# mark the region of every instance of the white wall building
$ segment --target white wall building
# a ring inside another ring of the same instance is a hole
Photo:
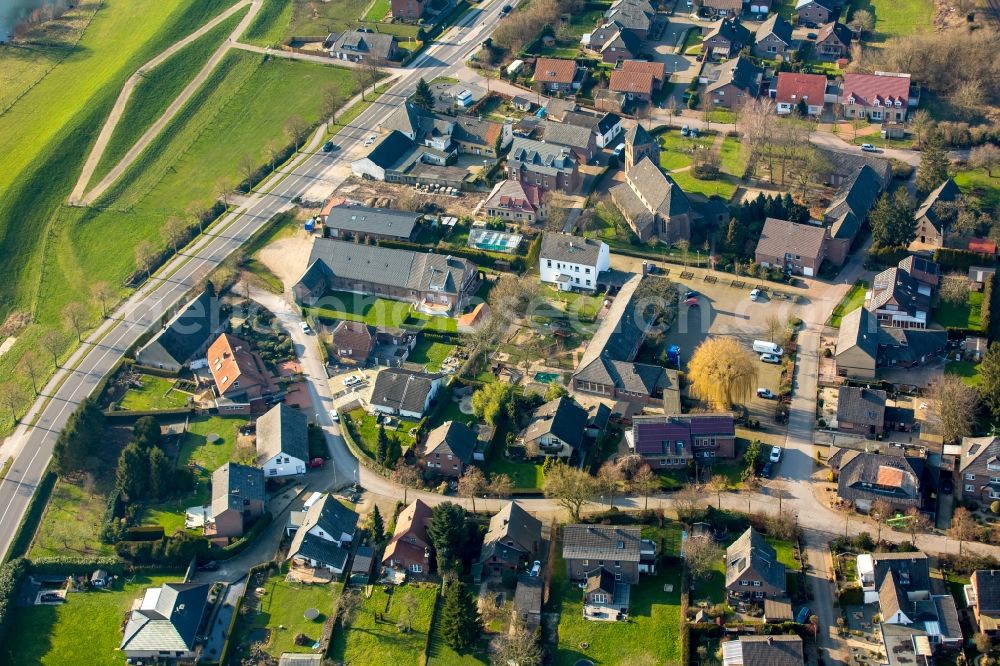
[[[608,246],[603,242],[562,233],[548,232],[544,235],[539,256],[540,279],[543,283],[550,284],[562,291],[580,290],[593,292],[597,286],[598,275],[609,269],[610,255]]]

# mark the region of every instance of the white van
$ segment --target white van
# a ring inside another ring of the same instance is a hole
[[[782,355],[783,351],[781,347],[775,343],[761,340],[754,340],[752,345],[753,351],[759,354],[771,354],[779,356]]]

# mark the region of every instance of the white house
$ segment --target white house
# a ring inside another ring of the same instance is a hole
[[[607,148],[612,147],[612,143],[622,134],[621,118],[617,115],[613,113],[606,113],[601,119],[595,127],[596,141],[597,145],[602,148]]]
[[[402,368],[384,368],[376,377],[369,402],[372,409],[382,413],[419,420],[427,411],[440,386],[442,375],[409,370]]]
[[[279,477],[305,473],[308,456],[308,432],[306,418],[304,414],[281,403],[257,419],[256,427],[257,464],[264,470],[265,477]]]
[[[337,574],[343,573],[347,562],[349,549],[357,530],[358,515],[327,494],[312,504],[304,514],[301,525],[297,526],[289,551],[288,558],[295,564],[312,568],[322,568]]]
[[[599,274],[609,269],[610,255],[608,246],[603,242],[562,233],[548,232],[544,234],[539,257],[540,281],[554,286],[561,291],[570,291],[574,289],[592,291],[596,289]]]

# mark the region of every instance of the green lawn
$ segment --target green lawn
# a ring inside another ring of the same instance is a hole
[[[371,594],[356,612],[350,625],[346,630],[338,625],[333,635],[329,656],[336,661],[345,663],[399,665],[420,663],[425,653],[427,639],[438,591],[436,585],[408,583],[403,585],[389,588],[389,593],[381,586],[370,588]],[[397,628],[402,596],[413,594],[418,602],[412,618],[412,630],[404,634]],[[377,623],[374,618],[375,612],[383,614],[385,618]]]
[[[990,177],[984,168],[974,170],[964,170],[957,172],[954,176],[955,181],[965,195],[979,200],[984,209],[996,211],[1000,205],[1000,170],[997,171],[997,175]]]
[[[829,321],[829,325],[835,328],[839,328],[843,316],[863,306],[865,294],[867,289],[867,284],[862,281],[857,281],[850,289],[844,297],[833,310]]]
[[[736,183],[724,178],[723,176],[716,180],[702,180],[695,177],[693,173],[689,170],[670,174],[679,187],[687,193],[696,192],[700,193],[708,197],[713,196],[718,196],[726,200],[731,199],[738,187]]]
[[[950,327],[967,328],[975,330],[981,330],[981,312],[983,296],[981,292],[969,292],[968,302],[958,304],[950,302],[941,301],[937,304],[932,320],[944,327]]]
[[[548,611],[560,612],[558,631],[558,645],[552,660],[558,666],[572,666],[583,658],[599,666],[635,663],[679,663],[681,657],[680,634],[680,568],[664,568],[655,576],[643,576],[631,590],[630,616],[628,622],[596,622],[583,619],[582,592],[576,584],[567,580],[565,565],[558,554],[553,567],[553,577]],[[673,592],[663,592],[666,584],[673,585]]]
[[[247,419],[240,417],[207,416],[194,418],[189,423],[189,429],[181,443],[177,464],[178,468],[190,467],[194,470],[196,482],[195,490],[187,496],[172,499],[147,508],[143,515],[143,523],[162,525],[166,534],[171,534],[184,527],[184,511],[189,507],[207,504],[210,500],[210,479],[213,471],[231,460],[251,465],[255,454],[254,450],[238,451],[235,447],[238,429],[247,423]],[[221,438],[214,442],[208,440],[209,433]]]
[[[356,442],[368,455],[374,459],[377,447],[379,428],[374,416],[368,413],[362,408],[358,408],[346,414],[354,426],[358,436]],[[387,434],[398,438],[403,449],[413,446],[415,441],[408,431],[417,426],[417,422],[393,416],[394,421],[398,425],[394,428],[386,428]]]
[[[709,118],[710,122],[725,124],[733,124],[736,122],[737,116],[735,112],[724,109],[714,109],[709,112]]]
[[[342,584],[310,585],[286,581],[283,573],[273,575],[264,585],[266,592],[261,598],[260,607],[261,612],[254,617],[252,627],[265,628],[269,631],[269,638],[265,650],[277,660],[283,652],[308,653],[314,652],[310,647],[295,645],[295,637],[301,633],[315,641],[321,640],[324,623],[331,615],[343,588]],[[310,608],[318,609],[320,615],[314,620],[306,620],[303,613]]]
[[[967,361],[948,361],[945,368],[945,373],[959,376],[964,384],[975,387],[980,385],[982,381],[980,370],[980,365]]]
[[[558,309],[579,317],[584,320],[593,321],[596,317],[603,304],[604,295],[593,295],[583,292],[563,292],[548,286],[542,286],[541,295]]]
[[[129,583],[122,588],[119,582],[112,591],[70,593],[65,604],[53,606],[32,606],[15,609],[9,633],[10,639],[4,644],[2,663],[14,665],[29,664],[44,666],[104,666],[125,664],[125,655],[117,650],[122,638],[121,625],[126,614],[136,599],[141,598],[146,588],[159,586],[165,582],[179,582],[182,576],[137,576],[129,576]]]
[[[691,154],[694,147],[708,149],[712,148],[715,140],[714,136],[703,135],[696,138],[682,137],[679,130],[668,130],[659,136],[661,150],[660,155],[660,165],[664,170],[672,171],[690,166],[692,161]]]
[[[324,295],[318,307],[307,308],[307,313],[328,320],[343,320],[362,321],[374,326],[391,327],[406,327],[412,329],[424,329],[450,333],[457,332],[457,320],[453,318],[432,316],[415,311],[410,303],[361,294],[333,291]]]
[[[90,181],[91,185],[98,183],[160,116],[200,70],[222,43],[235,28],[247,11],[241,10],[186,47],[144,75],[134,89],[101,159]]]
[[[693,580],[691,595],[692,606],[703,600],[708,600],[710,605],[722,603],[726,600],[725,581],[725,559],[724,555],[715,562],[712,571],[706,576]]]
[[[365,15],[363,20],[368,21],[381,21],[390,12],[390,0],[374,0],[374,1],[368,11]]]
[[[152,375],[140,375],[141,388],[130,388],[123,397],[120,404],[120,408],[127,411],[144,411],[164,409],[177,409],[186,407],[189,394],[173,389],[174,380]]]
[[[488,632],[505,631],[510,623],[502,621],[490,623],[486,627],[487,631],[480,635],[480,641],[478,646],[465,653],[458,653],[447,644],[445,636],[440,626],[440,613],[443,600],[439,595],[437,613],[431,627],[431,633],[428,643],[426,666],[479,666],[491,663],[487,652],[490,636]],[[478,589],[471,589],[473,595],[477,594]]]
[[[742,176],[746,168],[746,157],[741,154],[741,146],[739,138],[732,136],[727,136],[723,142],[720,153],[721,167],[723,171],[738,178]]]
[[[867,9],[875,19],[874,36],[869,36],[866,42],[870,44],[883,42],[890,38],[903,36],[930,30],[933,25],[934,3],[930,0],[852,0],[850,7],[851,13],[859,9]],[[844,23],[849,22],[850,15]]]
[[[439,371],[443,362],[458,346],[429,340],[421,339],[410,354],[407,360],[410,362],[425,365],[428,372],[435,372]]]
[[[697,27],[695,27],[687,31],[681,50],[681,53],[687,54],[689,50],[696,46],[700,47],[703,40],[701,29]]]
[[[100,529],[106,506],[106,497],[111,488],[103,488],[99,483],[89,487],[81,480],[68,480],[63,478],[56,483],[44,515],[41,520],[29,553],[30,558],[74,556],[93,556],[114,555],[114,547],[100,542]]]

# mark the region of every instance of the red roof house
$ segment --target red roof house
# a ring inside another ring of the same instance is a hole
[[[808,108],[808,114],[817,116],[822,113],[827,82],[826,76],[816,74],[807,74],[787,72],[782,72],[778,74],[777,89],[775,100],[778,114],[787,114],[795,111],[799,103],[804,100]]]
[[[910,87],[910,74],[881,73],[877,74],[847,73],[844,77],[841,96],[845,118],[867,118],[873,121],[886,121],[901,122],[906,120],[908,110]]]

